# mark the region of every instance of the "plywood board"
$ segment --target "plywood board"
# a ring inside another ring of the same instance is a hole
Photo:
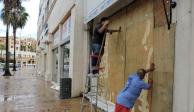
[[[102,61],[101,66],[105,66],[105,71],[103,75],[104,76],[103,80],[107,82],[106,85],[107,86],[108,84],[108,99],[113,102],[117,101],[116,100],[116,96],[124,84],[124,66],[125,58],[124,54],[125,46],[124,47],[125,39],[125,31],[126,33],[125,24],[125,11],[122,11],[110,19],[110,24],[109,29],[119,29],[117,28],[121,27],[121,32],[117,33],[109,34],[107,34],[107,37],[105,47],[105,53],[102,59]],[[106,91],[105,89],[104,91]]]
[[[153,27],[154,23],[153,16],[153,1],[151,0],[137,0],[132,6],[128,8],[127,12],[127,18],[128,20],[126,24],[127,24],[126,41],[126,53],[125,72],[125,80],[127,80],[128,76],[132,73],[138,71],[136,70],[140,68],[144,68],[148,67],[151,62],[153,62]],[[135,105],[133,111],[136,112],[150,112],[151,104],[150,106],[151,100],[151,92],[147,91],[143,91],[141,95]],[[147,82],[150,77],[146,76],[145,81]]]
[[[110,28],[114,29],[119,27],[120,26],[122,27],[122,31],[120,33],[116,33],[111,35],[107,35],[107,38],[105,48],[105,53],[102,59],[101,66],[105,66],[105,70],[102,78],[101,79],[101,84],[108,86],[108,99],[113,102],[117,101],[115,100],[116,97],[123,86],[128,77],[128,74],[131,73],[136,72],[137,69],[140,68],[146,67],[153,59],[152,55],[153,51],[153,35],[153,9],[152,0],[146,0],[148,1],[140,0],[136,2],[131,6],[120,12],[111,18],[111,23],[109,27]],[[143,93],[139,101],[142,103],[137,106],[136,105],[135,111],[140,112],[140,111],[144,112],[149,111],[148,104],[149,106],[148,98],[147,100],[148,93]],[[148,80],[148,76],[147,79],[145,80]]]
[[[125,75],[125,79],[127,79],[130,74],[137,71],[137,69],[141,68],[145,68],[149,66],[152,61],[153,63],[153,22],[149,22],[153,19],[150,18],[141,22],[138,22],[133,24],[129,27],[128,27],[126,35],[126,65],[125,67],[126,71]],[[150,107],[148,99],[148,95],[149,96],[147,91],[143,91],[143,92],[138,100],[136,105],[134,109],[135,109],[135,112],[149,112]],[[148,79],[148,75],[145,79],[146,83]]]
[[[159,27],[154,29],[154,61],[157,65],[156,68],[157,68],[154,73],[153,79],[154,79],[153,91],[152,102],[152,112],[172,112],[173,85],[173,77],[174,71],[173,73],[174,63],[174,48],[175,26],[172,27],[170,31],[169,29],[168,31],[167,26],[162,26],[164,27]]]

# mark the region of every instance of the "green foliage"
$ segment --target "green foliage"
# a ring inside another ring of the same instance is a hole
[[[26,51],[26,46],[22,45],[20,45],[20,50],[22,51]]]
[[[0,44],[0,50],[5,50],[5,45],[4,44]]]

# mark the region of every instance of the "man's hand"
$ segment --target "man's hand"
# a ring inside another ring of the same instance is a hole
[[[147,72],[145,73],[152,72],[155,70],[155,65],[156,64],[152,63],[150,64],[150,68],[145,70]]]
[[[104,21],[103,26],[97,31],[100,33],[106,32],[107,28],[108,30],[109,20],[105,20],[107,21]]]
[[[150,79],[148,82],[150,85],[149,89],[152,89],[153,85],[153,80]]]
[[[110,22],[108,21],[110,20],[106,20],[104,23],[105,26],[108,26]]]
[[[154,71],[155,69],[155,64],[153,62],[150,66],[150,71]]]
[[[148,81],[149,84],[153,84],[153,80],[151,79],[149,80]]]

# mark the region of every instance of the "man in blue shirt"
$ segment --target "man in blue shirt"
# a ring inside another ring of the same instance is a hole
[[[139,96],[140,96],[142,89],[146,90],[151,88],[152,86],[152,81],[149,81],[149,83],[145,83],[144,80],[143,80],[146,74],[146,73],[154,71],[155,67],[155,65],[153,64],[151,64],[149,69],[141,69],[137,70],[137,72],[129,76],[128,80],[125,86],[122,90],[117,97],[116,102],[115,112],[130,112]]]

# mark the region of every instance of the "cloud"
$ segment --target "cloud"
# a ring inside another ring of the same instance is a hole
[[[24,1],[22,5],[26,8],[26,10],[29,15],[29,16],[26,26],[25,25],[24,29],[20,30],[19,28],[17,31],[17,36],[21,36],[20,35],[23,37],[31,37],[36,38],[37,32],[37,22],[38,18],[39,6],[39,0],[29,0],[25,2]],[[0,21],[0,36],[5,36],[5,32],[6,34],[5,30],[6,26],[3,25],[2,21]],[[12,28],[10,28],[10,37],[12,34]],[[0,8],[2,8],[2,4],[1,3]]]

